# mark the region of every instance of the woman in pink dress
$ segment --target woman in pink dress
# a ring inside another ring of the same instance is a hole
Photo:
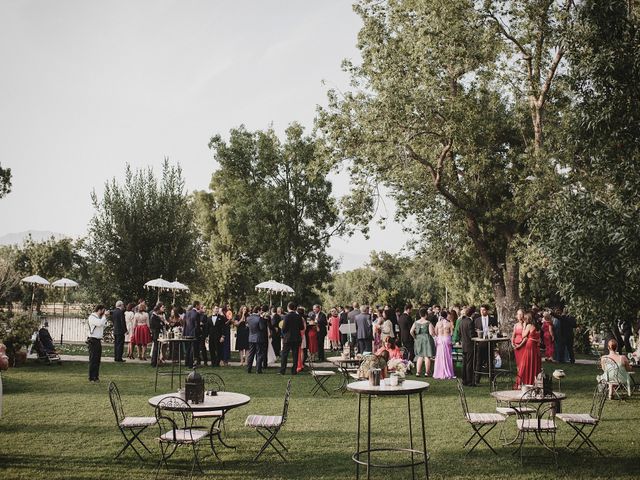
[[[536,378],[542,369],[542,365],[540,351],[540,334],[535,321],[531,312],[524,313],[524,328],[522,334],[523,339],[520,345],[524,348],[521,356],[520,367],[518,371],[518,375],[520,379],[521,384],[528,385],[534,385]]]
[[[331,344],[332,351],[336,351],[340,350],[340,330],[339,332],[340,321],[338,313],[336,309],[332,308],[330,312],[329,323],[330,323],[329,330],[329,340]]]
[[[514,351],[514,354],[516,366],[516,371],[519,372],[520,370],[520,366],[523,349],[519,346],[522,342],[522,336],[524,325],[524,312],[522,309],[518,309],[516,316],[516,324],[515,322],[511,340],[511,344]],[[514,388],[516,389],[520,389],[520,378],[518,375]]]
[[[447,318],[441,317],[438,321],[435,328],[436,338],[435,336],[436,351],[435,364],[433,378],[438,379],[450,379],[455,378],[455,373],[452,358],[452,343],[451,338],[453,330],[454,313],[449,313]]]
[[[542,331],[543,335],[545,350],[545,361],[553,362],[554,350],[554,344],[555,340],[553,330],[553,323],[551,315],[549,312],[545,312],[543,315]]]

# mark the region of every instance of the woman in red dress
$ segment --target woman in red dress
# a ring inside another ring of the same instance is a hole
[[[330,312],[329,323],[330,323],[329,332],[329,338],[331,345],[332,351],[336,351],[340,350],[340,333],[339,329],[340,323],[340,319],[337,310],[333,307]]]
[[[542,369],[542,365],[540,351],[540,333],[536,323],[531,312],[524,313],[524,327],[522,335],[523,339],[520,345],[523,346],[523,351],[520,366],[518,370],[518,374],[521,384],[527,385],[531,385],[535,384],[536,377]]]
[[[514,325],[511,341],[512,349],[513,347],[516,366],[516,371],[519,372],[520,370],[520,365],[523,351],[523,347],[519,346],[522,342],[522,336],[524,325],[524,312],[522,309],[518,309],[516,316],[516,322]],[[517,377],[514,388],[516,389],[520,388],[519,376]]]
[[[543,335],[545,350],[545,361],[553,362],[554,350],[554,344],[555,340],[553,330],[553,321],[550,313],[546,311],[543,315],[542,331]]]

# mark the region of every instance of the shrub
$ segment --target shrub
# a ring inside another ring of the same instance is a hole
[[[30,345],[32,334],[38,329],[40,322],[38,318],[34,317],[27,313],[19,312],[10,313],[4,312],[0,314],[0,341],[6,345],[7,354],[12,365],[16,354],[22,347]]]

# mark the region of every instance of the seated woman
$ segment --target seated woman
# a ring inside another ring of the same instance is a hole
[[[56,354],[57,352],[54,345],[53,340],[48,329],[48,322],[45,320],[44,324],[38,333],[38,338],[42,347],[47,354]]]
[[[387,362],[389,361],[389,352],[383,349],[380,354],[372,355],[367,355],[362,362],[358,370],[358,377],[364,379],[369,379],[369,374],[371,369],[377,368],[381,370],[381,379],[387,378],[388,376]]]
[[[388,352],[389,359],[402,359],[403,357],[402,350],[396,345],[394,337],[386,337],[383,346],[378,349],[375,354],[379,356],[384,351]]]
[[[614,387],[616,383],[626,387],[628,395],[631,396],[631,379],[628,372],[632,370],[632,368],[627,357],[617,353],[618,344],[615,339],[609,339],[607,346],[609,350],[609,354],[601,357],[601,366],[604,374],[596,376],[598,381],[606,381],[609,385],[609,399],[612,398]]]

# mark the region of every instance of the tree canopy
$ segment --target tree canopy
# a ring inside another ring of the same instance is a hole
[[[88,275],[92,290],[99,300],[112,303],[117,299],[135,299],[155,296],[144,290],[143,285],[149,280],[160,277],[170,281],[177,279],[188,284],[197,277],[196,269],[201,252],[201,245],[195,223],[195,213],[192,197],[187,193],[180,165],[171,165],[165,158],[159,180],[151,168],[133,171],[127,165],[123,182],[117,182],[115,178],[105,184],[104,192],[101,198],[94,192],[91,198],[96,212],[90,222],[86,246],[88,264]]]
[[[206,291],[214,301],[246,301],[253,297],[254,285],[270,278],[286,283],[294,288],[298,301],[313,302],[317,298],[314,291],[327,280],[334,264],[326,249],[331,236],[340,230],[337,208],[327,176],[330,166],[327,160],[320,155],[313,137],[305,135],[302,127],[294,123],[287,129],[284,140],[280,141],[273,130],[251,132],[242,127],[231,130],[228,142],[219,135],[212,137],[209,145],[219,166],[212,176],[209,192],[199,192],[197,195],[204,233],[209,244]]]

